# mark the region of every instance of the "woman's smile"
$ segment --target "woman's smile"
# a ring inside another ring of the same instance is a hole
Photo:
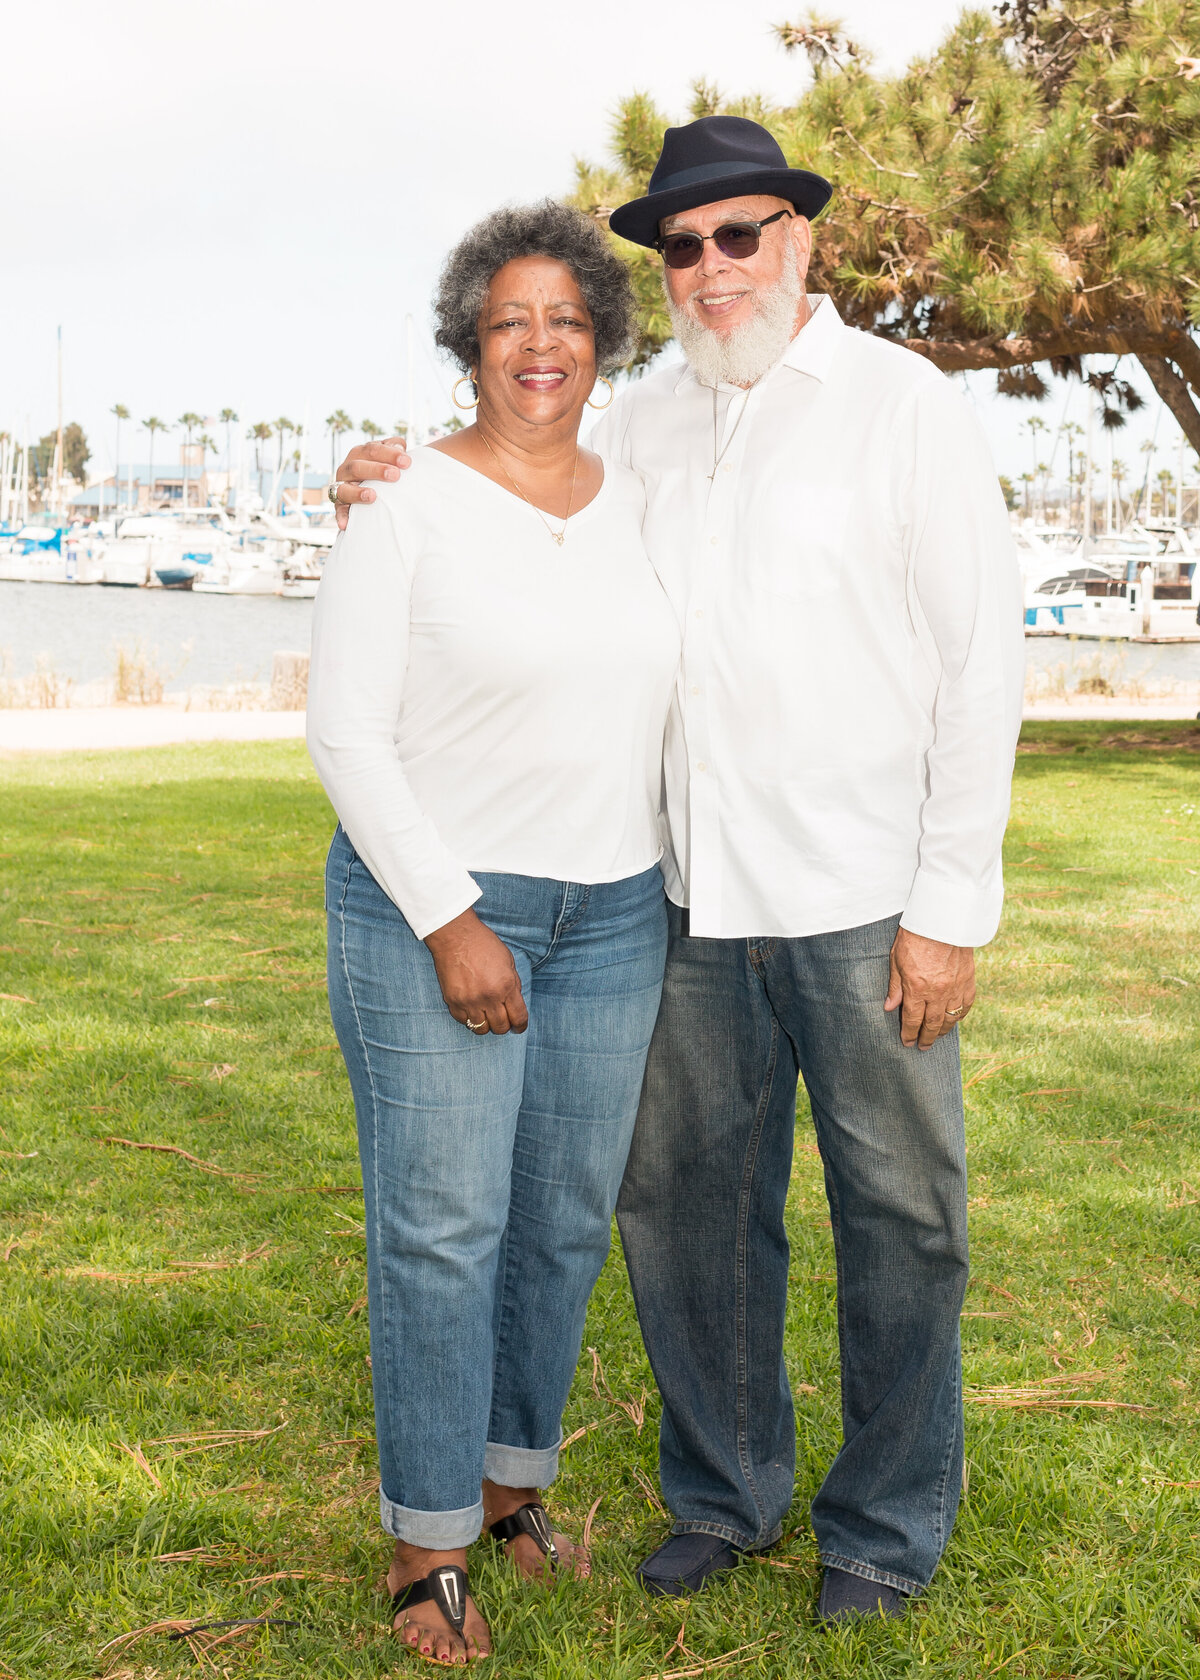
[[[565,370],[556,366],[537,366],[521,370],[514,377],[517,382],[528,388],[544,391],[559,389],[566,381],[568,376]]]

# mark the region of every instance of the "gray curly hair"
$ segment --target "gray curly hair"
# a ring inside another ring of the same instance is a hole
[[[563,263],[573,274],[592,318],[598,372],[607,372],[629,359],[635,340],[635,300],[628,269],[593,221],[583,213],[548,198],[537,204],[500,208],[476,224],[452,250],[441,273],[434,302],[437,344],[451,355],[466,375],[479,363],[478,321],[492,277],[509,262],[525,256],[545,256]]]

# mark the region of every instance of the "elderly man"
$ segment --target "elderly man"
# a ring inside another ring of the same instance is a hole
[[[957,1028],[975,1000],[973,948],[994,936],[1002,903],[1000,852],[1019,717],[1023,656],[1018,575],[995,469],[964,396],[923,358],[843,325],[830,298],[805,295],[812,220],[831,195],[822,178],[790,167],[768,131],[743,118],[709,117],[668,132],[646,195],[612,214],[614,232],[661,253],[670,318],[687,361],[632,383],[597,430],[594,447],[639,472],[647,488],[646,543],[684,631],[683,660],[664,758],[671,938],[664,992],[618,1214],[640,1324],[663,1401],[659,1464],[673,1532],[637,1571],[648,1591],[680,1595],[778,1540],[794,1492],[794,1413],[783,1348],[789,1267],[785,1219],[799,1076],[808,1089],[824,1170],[837,1264],[843,1443],[810,1507],[824,1571],[817,1616],[894,1615],[927,1586],[955,1522],[963,1460],[959,1316],[967,1275],[965,1144]],[[405,464],[394,447],[356,450],[339,471],[342,503],[372,496],[358,484]]]

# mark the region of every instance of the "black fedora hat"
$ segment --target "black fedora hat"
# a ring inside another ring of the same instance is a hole
[[[650,179],[647,194],[618,208],[610,216],[609,225],[620,237],[649,248],[656,244],[660,220],[697,206],[749,194],[779,197],[792,203],[797,213],[812,220],[831,198],[832,186],[825,178],[809,171],[789,167],[782,149],[767,129],[752,120],[731,116],[707,116],[686,125],[666,129],[661,154]]]

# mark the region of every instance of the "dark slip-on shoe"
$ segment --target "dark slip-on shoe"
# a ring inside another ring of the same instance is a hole
[[[895,1588],[828,1566],[824,1569],[817,1611],[817,1622],[824,1624],[872,1617],[895,1618],[903,1615],[907,1596]]]
[[[709,1534],[692,1532],[671,1536],[639,1565],[635,1572],[636,1581],[650,1594],[657,1596],[687,1596],[703,1587],[708,1578],[736,1567],[743,1554],[724,1539]]]

